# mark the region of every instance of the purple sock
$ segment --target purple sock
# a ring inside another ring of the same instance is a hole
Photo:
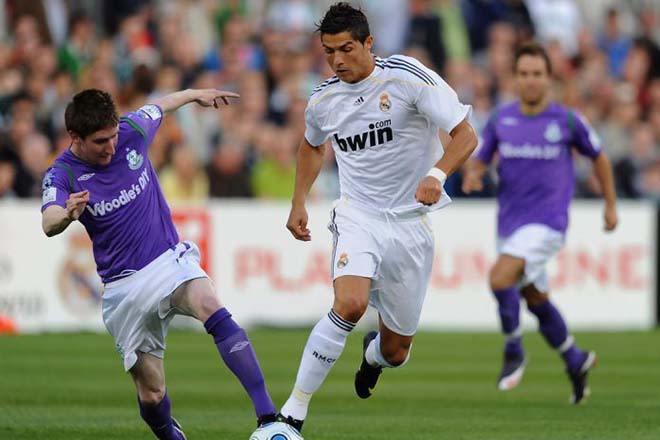
[[[515,334],[519,328],[520,300],[518,289],[514,287],[509,287],[511,288],[494,290],[494,294],[497,301],[502,331],[508,337],[505,346],[505,356],[522,357],[524,353],[521,341],[521,336]]]
[[[138,396],[138,402],[141,416],[145,422],[149,425],[151,429],[158,439],[165,440],[184,440],[180,433],[176,430],[174,428],[171,416],[171,404],[167,393],[166,392],[163,398],[157,405],[147,405],[140,401]]]
[[[231,318],[231,314],[225,308],[221,308],[208,318],[204,325],[208,333],[212,335],[218,350],[222,358],[227,366],[239,380],[252,400],[257,417],[277,413],[276,409],[266,389],[265,382],[257,358],[245,331]]]
[[[571,371],[579,368],[584,358],[584,354],[573,342],[573,338],[568,335],[567,327],[560,313],[549,300],[537,306],[528,306],[529,310],[538,318],[540,330],[545,339],[551,347],[560,351],[567,366]]]

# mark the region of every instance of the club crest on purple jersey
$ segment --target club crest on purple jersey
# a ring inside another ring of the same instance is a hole
[[[140,168],[143,163],[144,159],[142,155],[137,153],[136,149],[132,149],[126,156],[126,160],[128,161],[128,165],[131,170],[136,170]]]
[[[558,125],[556,121],[551,121],[547,126],[544,133],[544,137],[548,142],[555,143],[560,141],[562,137],[561,129],[559,125]]]

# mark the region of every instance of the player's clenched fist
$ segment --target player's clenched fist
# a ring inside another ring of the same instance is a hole
[[[308,216],[307,212],[304,206],[294,205],[291,209],[289,217],[286,226],[295,238],[302,241],[311,241],[311,231],[307,228]]]
[[[442,192],[442,186],[439,180],[434,177],[430,176],[426,176],[421,182],[416,192],[415,197],[417,201],[425,205],[431,205],[435,203],[440,199]]]
[[[69,220],[78,220],[84,209],[86,205],[89,201],[89,190],[83,190],[85,191],[70,194],[68,199],[66,203],[66,209]]]
[[[483,191],[483,182],[482,178],[478,173],[472,172],[467,172],[464,176],[461,189],[465,194],[469,194],[474,191]]]

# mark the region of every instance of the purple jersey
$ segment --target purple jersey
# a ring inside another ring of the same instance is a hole
[[[573,194],[575,176],[573,165],[572,146],[583,155],[595,159],[601,152],[599,139],[595,132],[582,117],[575,112],[554,102],[538,115],[528,116],[521,113],[519,101],[499,107],[483,130],[481,143],[476,158],[488,165],[496,151],[499,157],[497,168],[499,177],[498,194],[498,236],[507,237],[521,226],[532,223],[539,223],[561,232],[565,232],[568,224],[568,207]]]
[[[135,112],[128,113],[120,118],[118,140],[115,154],[108,166],[93,166],[79,159],[68,149],[59,156],[44,178],[42,211],[50,205],[65,207],[70,193],[89,190],[90,199],[79,220],[85,227],[92,241],[97,270],[104,283],[130,274],[143,268],[166,250],[178,243],[178,236],[154,170],[148,158],[148,148],[162,120],[162,110],[154,105],[146,105]]]

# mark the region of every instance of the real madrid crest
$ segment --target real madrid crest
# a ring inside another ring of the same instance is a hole
[[[345,267],[348,263],[348,257],[347,253],[342,253],[337,261],[336,265],[338,269],[341,269]]]
[[[380,100],[379,107],[381,111],[385,112],[389,112],[392,106],[392,103],[387,93],[382,93],[380,96]]]

